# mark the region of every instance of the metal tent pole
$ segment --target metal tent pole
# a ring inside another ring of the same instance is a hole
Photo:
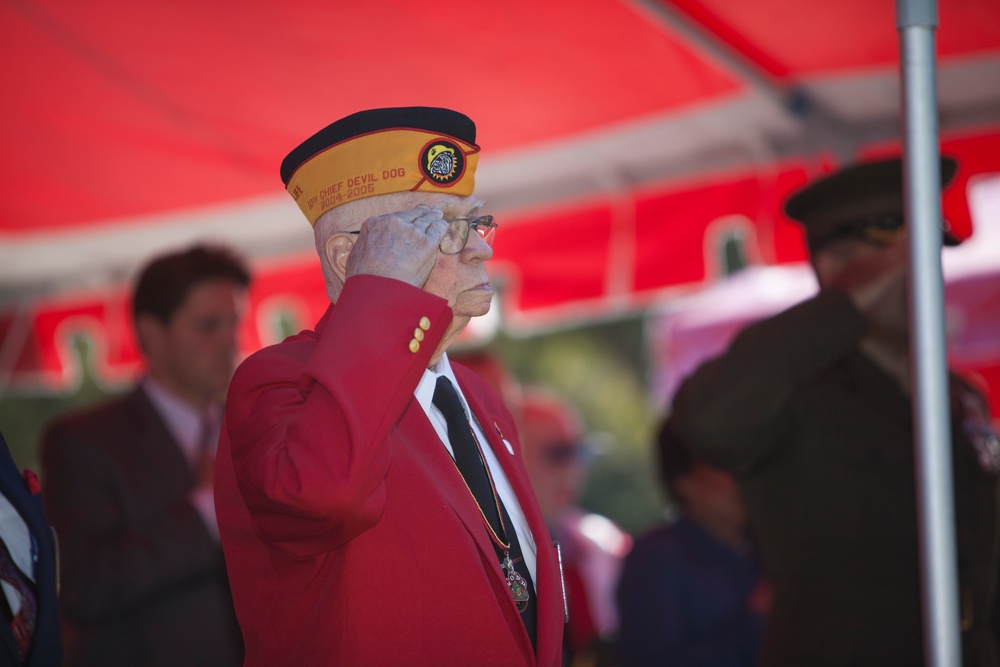
[[[904,137],[904,200],[909,232],[911,356],[914,382],[914,429],[917,436],[916,463],[924,609],[924,638],[927,666],[955,667],[961,664],[956,564],[953,489],[943,299],[940,169],[937,125],[934,32],[937,26],[937,0],[897,0],[897,24],[900,42]]]

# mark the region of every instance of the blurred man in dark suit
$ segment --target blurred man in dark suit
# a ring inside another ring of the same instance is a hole
[[[149,371],[134,391],[98,407],[57,420],[48,429],[42,445],[43,470],[47,486],[46,507],[62,541],[62,609],[74,640],[67,643],[67,666],[237,666],[243,662],[243,648],[231,600],[215,514],[212,485],[214,452],[220,428],[224,396],[236,363],[236,334],[250,277],[242,261],[225,249],[200,246],[157,258],[143,269],[134,291],[133,314],[137,337]]]

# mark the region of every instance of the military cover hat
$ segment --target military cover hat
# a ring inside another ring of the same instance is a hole
[[[786,201],[784,208],[786,216],[803,224],[809,249],[813,251],[831,241],[848,235],[877,241],[888,237],[902,228],[904,220],[902,161],[898,158],[855,164],[818,179],[799,190]],[[948,157],[941,157],[941,188],[951,181],[957,170],[957,161]],[[947,222],[943,221],[944,244],[956,245],[961,241],[948,230]]]

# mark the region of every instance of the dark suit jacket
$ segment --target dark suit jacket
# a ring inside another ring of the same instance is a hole
[[[218,515],[238,613],[247,643],[248,665],[270,667],[277,665],[532,665],[559,666],[563,625],[563,606],[557,559],[523,465],[513,419],[496,394],[469,370],[454,364],[455,375],[485,435],[511,483],[536,543],[537,651],[533,650],[473,496],[413,393],[453,315],[443,299],[391,279],[355,275],[316,328],[256,353],[240,366],[231,385],[215,471]],[[417,351],[408,346],[423,316],[431,324]]]
[[[67,666],[221,666],[242,664],[242,646],[233,610],[220,545],[214,541],[188,497],[197,482],[184,457],[145,393],[141,389],[88,411],[62,418],[50,426],[42,443],[42,457],[48,514],[59,534],[62,570],[62,610],[71,632],[67,635]]]
[[[737,474],[775,597],[764,640],[763,665],[923,665],[918,527],[911,402],[896,383],[858,349],[867,327],[863,318],[843,294],[824,293],[743,331],[724,355],[705,364],[684,382],[675,399],[669,426],[704,459]],[[951,415],[958,566],[967,628],[962,634],[965,665],[997,665],[990,620],[998,572],[1000,485],[992,465],[981,461],[962,413]]]
[[[62,651],[57,594],[56,551],[54,538],[43,511],[41,493],[31,493],[10,455],[5,441],[0,434],[0,491],[11,503],[20,514],[37,544],[37,558],[34,575],[36,588],[37,618],[33,641],[25,663],[26,667],[56,667],[61,663]],[[13,634],[8,623],[0,622],[0,667],[17,664],[18,654]]]

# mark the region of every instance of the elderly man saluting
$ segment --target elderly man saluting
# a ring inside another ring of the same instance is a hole
[[[497,395],[471,372],[449,362],[445,351],[472,317],[487,313],[493,294],[484,268],[497,227],[472,195],[478,154],[473,121],[448,109],[413,107],[363,111],[334,122],[295,148],[281,164],[282,179],[315,230],[315,238],[331,306],[314,328],[252,355],[239,367],[231,386],[216,466],[217,513],[236,607],[247,650],[247,665],[559,665],[564,614],[557,555],[526,476],[513,420]]]

